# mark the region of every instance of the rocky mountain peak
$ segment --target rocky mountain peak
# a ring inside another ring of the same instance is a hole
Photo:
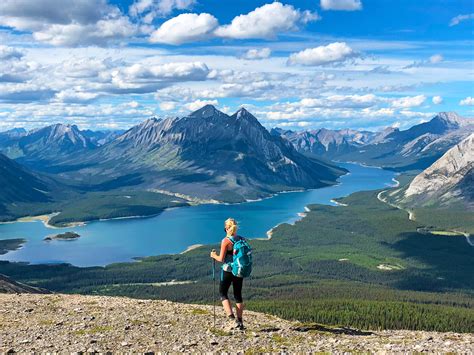
[[[247,122],[253,124],[255,124],[263,128],[257,118],[244,108],[242,107],[235,113],[230,117],[234,119],[234,120],[242,122]]]
[[[451,129],[456,129],[463,125],[464,124],[464,120],[457,113],[453,112],[440,112],[430,121],[433,122],[438,122],[446,127],[446,128]]]
[[[227,115],[220,111],[216,109],[216,107],[210,104],[207,104],[201,108],[191,113],[188,117],[204,118],[215,117],[219,117],[223,116],[228,117]]]

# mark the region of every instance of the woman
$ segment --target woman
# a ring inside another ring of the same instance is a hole
[[[233,260],[233,241],[229,238],[241,238],[236,234],[238,228],[237,223],[233,218],[229,218],[225,221],[224,228],[226,236],[222,241],[219,256],[214,249],[209,256],[219,262],[223,262],[221,273],[219,289],[221,299],[224,310],[231,323],[229,328],[244,330],[243,321],[243,312],[244,306],[242,296],[242,290],[243,278],[237,277],[232,274],[230,264]],[[236,306],[237,320],[235,318],[230,300],[228,298],[228,291],[232,283]]]

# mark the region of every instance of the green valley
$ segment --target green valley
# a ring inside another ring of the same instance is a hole
[[[356,193],[340,200],[345,206],[310,205],[306,217],[292,225],[283,224],[274,229],[271,240],[253,240],[255,272],[246,282],[245,296],[249,308],[276,314],[289,319],[374,329],[391,328],[470,332],[474,331],[474,278],[472,271],[474,266],[473,249],[467,244],[464,236],[436,235],[417,232],[423,225],[416,221],[409,220],[406,212],[377,200],[378,191]],[[67,265],[32,265],[4,262],[0,263],[0,272],[22,282],[59,292],[72,293],[116,295],[143,298],[160,298],[178,301],[204,303],[212,302],[211,264],[208,253],[216,245],[200,247],[184,254],[147,257],[135,263],[119,263],[101,267],[80,268]],[[171,280],[193,282],[172,284],[165,287],[156,287],[153,283]]]

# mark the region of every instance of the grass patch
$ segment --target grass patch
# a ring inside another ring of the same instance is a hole
[[[113,328],[109,326],[97,326],[87,329],[78,330],[73,333],[76,335],[95,334],[100,333],[107,332],[113,330]]]
[[[198,308],[196,308],[191,311],[191,314],[196,315],[208,315],[212,314],[207,310]]]

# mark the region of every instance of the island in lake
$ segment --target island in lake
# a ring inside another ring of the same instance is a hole
[[[74,232],[66,232],[64,233],[53,235],[48,236],[44,238],[45,241],[60,240],[74,240],[79,238],[80,236],[78,233]]]

